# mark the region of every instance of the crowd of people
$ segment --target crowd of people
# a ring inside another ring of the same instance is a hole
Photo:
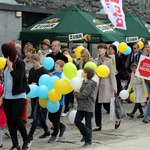
[[[130,118],[134,118],[135,113],[139,108],[140,113],[136,118],[143,118],[143,123],[148,123],[150,120],[150,103],[148,103],[147,112],[143,112],[141,103],[149,101],[146,97],[146,90],[150,96],[150,81],[135,76],[136,69],[141,55],[150,57],[150,45],[148,44],[141,50],[137,43],[133,44],[133,51],[126,57],[117,51],[117,47],[113,44],[108,46],[107,44],[103,43],[98,44],[97,49],[98,58],[93,58],[87,48],[83,48],[81,51],[81,58],[77,59],[75,54],[76,46],[71,49],[67,48],[61,49],[61,42],[56,40],[51,43],[49,39],[44,39],[41,43],[41,50],[37,51],[31,43],[28,41],[22,49],[21,45],[13,40],[10,40],[1,46],[3,57],[7,59],[7,63],[3,70],[0,70],[0,84],[2,84],[4,88],[4,93],[0,97],[0,109],[6,117],[5,121],[0,120],[0,148],[3,147],[1,127],[2,128],[6,127],[6,119],[7,121],[7,127],[9,131],[12,142],[12,148],[9,150],[28,150],[31,145],[36,127],[39,123],[43,127],[44,133],[38,137],[41,138],[45,138],[50,136],[48,143],[56,142],[58,138],[63,136],[68,126],[61,121],[61,117],[67,116],[71,107],[73,107],[75,97],[77,100],[77,111],[74,122],[82,136],[81,142],[85,142],[83,146],[86,147],[92,144],[92,131],[102,131],[102,106],[109,115],[110,113],[110,101],[112,97],[118,96],[123,87],[121,82],[127,79],[128,83],[126,88],[129,92],[134,91],[134,101],[135,105],[132,112],[127,114]],[[82,78],[84,78],[80,91],[73,91],[61,97],[59,110],[53,114],[40,106],[38,102],[38,97],[30,99],[31,109],[31,114],[28,116],[27,110],[28,106],[28,100],[26,99],[26,95],[30,90],[27,84],[33,84],[38,85],[39,78],[44,74],[61,77],[64,64],[68,62],[68,54],[72,59],[74,64],[76,65],[77,69],[82,69]],[[104,78],[99,77],[99,82],[97,83],[91,79],[96,75],[94,69],[89,67],[83,67],[88,62],[93,62],[98,66],[103,64],[109,68],[110,74]],[[51,70],[47,70],[42,66],[42,62],[46,57],[50,57],[54,60],[55,64]],[[25,122],[26,123],[29,118],[33,120],[29,133],[27,133]],[[17,130],[21,133],[23,144],[21,149],[18,141]],[[122,120],[115,120],[115,129],[119,128]],[[47,119],[51,122],[53,131],[51,134],[47,123]],[[92,129],[92,119],[94,115],[96,127]],[[85,123],[81,122],[85,117]],[[1,118],[2,114],[0,110],[0,118]]]

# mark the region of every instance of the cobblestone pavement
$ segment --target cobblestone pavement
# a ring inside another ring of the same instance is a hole
[[[109,115],[105,113],[107,112],[103,109],[103,124],[102,131],[93,132],[93,143],[90,147],[86,148],[83,148],[83,143],[80,142],[81,138],[81,136],[78,130],[74,124],[70,124],[68,117],[69,116],[63,117],[61,119],[62,121],[67,124],[68,128],[63,137],[59,138],[57,142],[53,143],[47,143],[47,142],[49,138],[39,139],[38,137],[43,134],[43,130],[42,129],[38,127],[36,130],[32,144],[30,149],[33,150],[68,150],[88,149],[97,150],[101,149],[102,150],[114,150],[118,149],[125,150],[131,150],[129,149],[136,150],[149,150],[150,132],[150,123],[146,124],[142,123],[142,119],[139,119],[135,117],[139,114],[138,110],[133,119],[132,119],[128,117],[122,120],[121,125],[116,131],[114,128],[114,122],[110,122],[109,119]],[[11,139],[3,135],[3,143],[4,147],[0,149],[8,150],[11,146]],[[125,107],[126,112],[130,112],[133,108],[134,104],[124,103],[123,102],[124,109]],[[30,122],[32,122],[32,120],[28,120],[27,127],[28,132],[30,128]],[[47,122],[49,126],[49,128],[52,127],[48,119]],[[22,145],[21,138],[19,134],[20,145]],[[145,113],[147,106],[146,105],[143,109]],[[94,119],[93,118],[93,128],[95,125]]]

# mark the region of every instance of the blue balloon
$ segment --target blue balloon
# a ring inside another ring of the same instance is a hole
[[[48,93],[49,91],[48,87],[44,85],[40,85],[37,90],[37,93],[38,97],[44,99],[48,97]]]
[[[37,94],[38,86],[34,84],[29,84],[30,92],[26,95],[30,98],[34,98],[38,96]]]
[[[132,49],[128,46],[126,50],[124,51],[126,52],[121,52],[126,55],[130,54],[132,50],[130,50]]]
[[[46,104],[46,106],[49,112],[52,113],[56,113],[59,109],[60,107],[60,103],[58,102],[51,102],[49,99]]]
[[[44,68],[45,66],[45,69],[50,70],[54,67],[54,60],[50,57],[46,57],[45,59],[44,57],[43,64]]]
[[[54,85],[55,81],[59,79],[59,77],[55,76],[51,76],[49,81],[48,86],[49,90],[53,89],[54,87]]]
[[[40,77],[38,81],[39,85],[44,85],[48,87],[49,83],[51,79],[50,75],[46,74],[44,74],[41,76]]]

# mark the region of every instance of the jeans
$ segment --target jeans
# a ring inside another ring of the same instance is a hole
[[[57,135],[59,131],[59,129],[61,129],[65,127],[65,126],[60,120],[60,118],[62,110],[62,106],[61,104],[59,110],[55,113],[50,113],[49,111],[48,116],[49,120],[51,121],[54,126],[54,129],[52,134],[50,135],[57,137]]]
[[[18,138],[17,134],[17,130],[19,130],[23,139],[23,141],[27,141],[29,140],[27,134],[26,128],[24,123],[23,122],[21,117],[22,117],[23,112],[25,104],[26,99],[21,98],[19,99],[10,100],[8,99],[4,99],[4,110],[6,115],[8,127],[10,134],[13,145],[15,147],[19,146]]]
[[[92,142],[92,123],[93,113],[91,112],[81,111],[77,111],[75,118],[75,121],[74,122],[77,127],[82,135],[84,138],[85,136],[85,143],[87,143],[91,144]],[[82,121],[85,116],[85,126],[82,122]]]
[[[34,108],[33,116],[33,120],[32,125],[29,132],[28,136],[31,137],[33,137],[34,132],[35,132],[38,121],[39,120],[44,130],[44,132],[48,132],[49,130],[47,125],[46,122],[45,118],[43,114],[42,109],[39,104],[38,99],[39,98],[37,98]]]
[[[150,120],[150,84],[146,84],[147,89],[149,96],[148,106],[145,117],[146,119]]]

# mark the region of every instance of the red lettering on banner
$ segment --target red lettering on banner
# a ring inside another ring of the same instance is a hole
[[[140,63],[138,70],[141,76],[148,77],[146,78],[150,77],[150,59],[145,59],[147,58],[143,59]]]
[[[119,3],[119,0],[109,0],[112,2]]]
[[[118,27],[123,27],[123,19],[121,18],[117,18],[116,21]]]

